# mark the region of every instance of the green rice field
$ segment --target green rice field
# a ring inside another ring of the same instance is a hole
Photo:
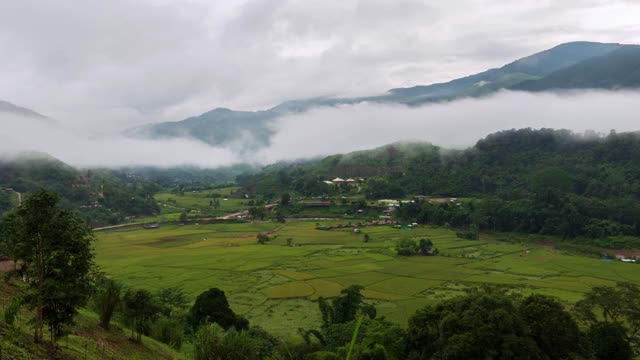
[[[133,221],[137,222],[168,221],[178,221],[181,213],[185,210],[189,218],[216,217],[238,212],[245,210],[249,207],[246,199],[233,198],[228,195],[239,189],[238,187],[226,187],[228,188],[213,189],[194,192],[186,192],[182,195],[165,192],[158,193],[154,197],[160,207],[160,214],[156,216],[150,217],[138,218]],[[215,208],[210,204],[217,199],[219,202],[219,207]],[[217,194],[221,197],[213,198],[211,194]]]
[[[538,293],[556,296],[568,303],[578,301],[592,286],[613,284],[617,281],[640,282],[640,266],[632,263],[604,262],[599,259],[564,253],[547,246],[521,242],[509,235],[484,235],[477,241],[456,238],[454,231],[442,228],[421,227],[408,231],[385,226],[363,228],[361,234],[355,234],[352,229],[317,230],[315,221],[290,221],[283,225],[271,222],[200,225],[165,225],[153,230],[135,229],[98,232],[96,245],[97,261],[102,270],[129,286],[155,290],[166,287],[182,286],[192,298],[208,288],[217,287],[225,291],[234,310],[248,318],[251,322],[279,335],[295,335],[298,328],[315,328],[320,322],[316,298],[336,296],[343,288],[353,284],[364,285],[363,295],[377,306],[378,314],[404,325],[409,316],[422,306],[462,293],[466,289],[484,284],[506,286],[521,294]],[[419,257],[400,257],[394,254],[396,241],[404,237],[431,239],[440,252],[439,256]],[[272,232],[272,241],[266,245],[257,245],[255,235],[260,232]],[[372,241],[363,243],[363,233],[368,233]],[[325,221],[320,225],[331,225],[345,222]],[[287,246],[289,239],[296,246]]]

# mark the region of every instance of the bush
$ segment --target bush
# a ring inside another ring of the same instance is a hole
[[[156,322],[151,325],[150,336],[157,340],[169,345],[178,351],[181,348],[184,336],[184,330],[185,322],[183,317],[177,316],[165,317],[167,316],[161,316]]]
[[[243,359],[248,360],[261,359],[271,354],[260,353],[264,348],[259,340],[246,331],[238,331],[231,329],[226,332],[216,324],[208,324],[200,327],[193,339],[193,352],[195,360],[230,360]]]
[[[261,233],[260,232],[257,236],[257,243],[260,244],[264,245],[265,244],[271,240],[268,235]]]
[[[122,285],[111,279],[101,276],[96,280],[96,288],[93,297],[93,304],[99,315],[100,321],[100,326],[105,329],[109,329],[110,322],[116,310],[121,304]]]
[[[396,248],[397,252],[398,255],[405,256],[411,256],[416,254],[418,249],[418,247],[415,241],[411,239],[405,238],[406,239],[401,239],[397,244]]]
[[[476,238],[476,234],[472,231],[463,231],[459,232],[456,232],[456,235],[458,238],[475,240]]]
[[[9,305],[7,307],[4,312],[4,319],[7,324],[11,326],[13,326],[13,325],[18,314],[20,308],[23,302],[21,297],[13,297]]]

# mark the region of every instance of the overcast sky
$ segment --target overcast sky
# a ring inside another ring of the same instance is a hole
[[[500,66],[513,60],[564,42],[579,40],[632,43],[640,43],[640,0],[455,0],[439,1],[392,0],[330,1],[225,0],[93,0],[71,1],[0,0],[0,98],[27,107],[77,126],[105,131],[140,123],[177,120],[218,107],[238,109],[264,109],[287,99],[325,95],[379,94],[390,88],[438,82]]]

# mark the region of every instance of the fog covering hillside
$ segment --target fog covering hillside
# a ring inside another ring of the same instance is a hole
[[[237,111],[221,108],[179,121],[145,125],[127,130],[127,135],[150,139],[163,139],[181,137],[191,137],[215,146],[229,146],[240,152],[252,151],[269,146],[275,132],[274,121],[288,114],[303,113],[313,108],[368,103],[401,104],[415,106],[470,97],[482,97],[504,89],[531,91],[596,88],[609,89],[640,87],[640,82],[637,78],[637,71],[640,66],[639,46],[608,43],[586,42],[573,42],[560,45],[515,61],[504,66],[444,83],[393,89],[382,95],[349,98],[323,97],[288,101],[264,111]]]
[[[539,234],[559,235],[567,238],[586,237],[585,243],[597,240],[600,246],[640,246],[634,238],[617,242],[606,239],[611,236],[640,236],[640,135],[636,133],[611,133],[605,136],[593,133],[575,134],[566,130],[523,129],[504,131],[487,136],[465,151],[451,151],[426,144],[405,144],[389,145],[372,151],[333,156],[317,161],[284,165],[264,169],[262,173],[238,177],[238,181],[249,193],[273,199],[285,192],[307,196],[338,196],[342,193],[351,193],[353,189],[326,185],[323,181],[342,176],[366,179],[358,191],[369,199],[395,199],[420,195],[433,197],[476,198],[479,205],[467,208],[446,205],[438,206],[428,203],[407,205],[400,208],[400,218],[410,221],[460,227],[474,226],[481,229],[496,231],[511,231]]]

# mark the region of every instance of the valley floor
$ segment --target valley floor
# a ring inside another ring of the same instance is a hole
[[[365,227],[357,235],[352,228],[317,230],[318,225],[347,224],[343,221],[290,221],[283,225],[271,222],[199,225],[162,225],[159,229],[145,230],[138,228],[99,232],[96,246],[97,262],[104,271],[127,285],[152,290],[180,285],[192,298],[209,288],[218,287],[226,292],[233,309],[248,318],[251,322],[281,336],[295,336],[299,329],[316,328],[321,321],[316,300],[320,297],[336,296],[343,288],[353,284],[365,286],[363,293],[369,301],[376,304],[379,314],[403,325],[418,308],[464,292],[467,288],[489,284],[507,286],[522,294],[538,293],[556,296],[569,303],[577,301],[595,285],[611,285],[618,281],[640,282],[640,266],[631,263],[607,262],[598,259],[564,252],[544,244],[536,245],[536,237],[529,237],[526,242],[509,234],[484,234],[479,241],[456,238],[455,231],[442,228],[420,227],[408,231],[387,226]],[[406,238],[430,238],[441,253],[437,256],[400,257],[395,254],[395,241]],[[270,231],[272,240],[266,245],[257,245],[256,234]],[[370,242],[363,242],[364,233],[369,234]]]

